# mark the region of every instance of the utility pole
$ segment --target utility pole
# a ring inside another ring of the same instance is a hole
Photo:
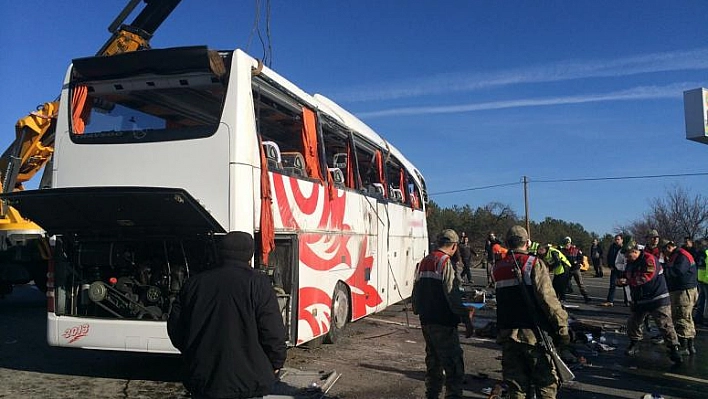
[[[528,193],[528,181],[527,176],[523,176],[524,199],[525,205],[525,226],[530,238],[531,236],[530,225],[529,214]]]

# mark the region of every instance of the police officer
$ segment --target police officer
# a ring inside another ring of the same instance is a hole
[[[625,237],[623,249],[627,262],[624,276],[618,279],[617,286],[624,286],[629,285],[632,298],[631,314],[627,326],[627,333],[631,343],[624,353],[629,356],[634,356],[639,351],[638,344],[644,334],[642,328],[644,319],[649,315],[653,317],[657,326],[661,332],[664,340],[668,345],[671,360],[678,364],[683,363],[679,350],[679,341],[671,317],[671,306],[666,281],[659,273],[661,266],[655,256],[648,252],[641,249],[633,239]]]
[[[694,355],[696,351],[694,344],[696,332],[693,320],[693,309],[696,304],[698,295],[697,283],[697,271],[694,258],[686,249],[680,248],[672,241],[668,241],[661,246],[665,259],[665,276],[670,296],[672,320],[676,330],[681,347],[682,354]]]
[[[563,253],[559,250],[555,248],[549,243],[538,248],[538,255],[547,264],[552,275],[552,285],[558,299],[563,303],[566,299],[566,291],[568,284],[569,274],[571,265]]]
[[[426,398],[439,398],[444,383],[446,392],[445,398],[455,399],[462,398],[464,371],[463,351],[460,345],[457,327],[463,317],[468,320],[468,310],[463,306],[459,282],[455,275],[455,271],[451,258],[458,248],[459,239],[454,230],[446,229],[437,238],[437,248],[419,263],[417,268],[412,300],[414,312],[419,315],[423,335],[426,345],[426,374],[425,378]]]
[[[708,272],[707,268],[708,264],[708,238],[705,238],[698,241],[696,261],[698,285],[699,289],[699,296],[697,305],[695,311],[694,322],[698,324],[704,325],[706,321],[705,315],[708,301]]]
[[[499,330],[497,342],[502,344],[502,365],[503,377],[508,386],[509,399],[522,399],[535,394],[538,399],[556,398],[558,387],[558,378],[549,355],[539,346],[533,330],[534,326],[533,315],[525,304],[521,289],[528,290],[530,299],[535,303],[534,311],[538,312],[536,319],[542,322],[542,327],[562,343],[567,344],[570,340],[568,333],[567,314],[556,297],[552,288],[547,266],[542,260],[527,253],[529,237],[527,231],[519,225],[510,228],[506,235],[506,242],[510,251],[493,267],[493,276],[496,283],[497,307],[497,323]],[[515,273],[517,265],[521,268],[524,284],[522,288]]]

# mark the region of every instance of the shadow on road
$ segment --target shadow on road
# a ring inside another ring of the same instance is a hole
[[[32,286],[17,286],[13,292],[0,302],[0,368],[51,374],[137,380],[176,382],[180,381],[181,360],[179,356],[169,355],[130,353],[51,347],[46,343],[46,297]]]

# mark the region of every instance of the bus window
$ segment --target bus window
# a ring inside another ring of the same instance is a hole
[[[257,129],[261,136],[263,145],[269,164],[269,169],[273,170],[284,171],[298,177],[305,177],[304,168],[302,135],[303,123],[302,108],[298,103],[260,80],[254,79],[253,94]]]
[[[323,144],[327,168],[335,184],[340,187],[355,188],[354,169],[350,169],[347,154],[351,146],[349,136],[347,131],[332,121],[325,119],[321,120]]]

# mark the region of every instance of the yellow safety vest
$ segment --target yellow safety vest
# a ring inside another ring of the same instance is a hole
[[[697,264],[697,277],[699,282],[706,284],[708,284],[708,249],[706,249],[705,252],[705,257],[703,261],[703,264]]]
[[[553,275],[560,275],[565,273],[566,269],[569,270],[571,266],[570,262],[568,260],[564,254],[559,250],[549,246],[548,250],[543,259],[546,263],[552,266],[553,258],[552,254],[556,253],[559,260],[558,264],[557,264],[553,270]]]

